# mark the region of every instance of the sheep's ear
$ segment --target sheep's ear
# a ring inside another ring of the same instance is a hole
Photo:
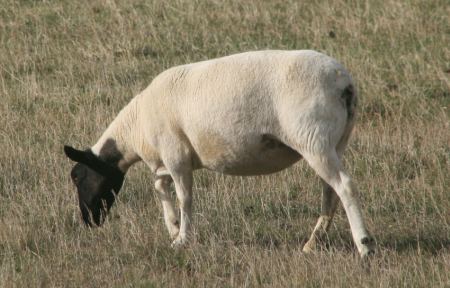
[[[65,145],[64,147],[64,151],[67,157],[76,162],[86,162],[86,153],[85,151],[81,151],[69,146]]]

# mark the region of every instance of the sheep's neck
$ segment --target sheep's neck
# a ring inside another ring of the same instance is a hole
[[[93,153],[109,163],[117,167],[125,173],[131,165],[140,160],[140,159],[134,148],[133,141],[136,128],[137,114],[137,104],[134,98],[128,105],[124,107],[118,115],[112,122],[97,142],[91,149]]]

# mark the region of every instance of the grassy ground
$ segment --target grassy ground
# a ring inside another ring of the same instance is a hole
[[[447,0],[373,1],[257,1],[142,1],[68,1],[0,0],[0,287],[124,287],[196,286],[338,287],[450,287],[450,88],[450,6]],[[275,175],[249,178],[229,177],[203,171],[196,172],[194,190],[196,243],[185,250],[172,251],[162,218],[162,212],[153,190],[153,176],[144,165],[138,164],[129,172],[118,202],[105,226],[101,229],[89,230],[82,227],[75,192],[68,176],[72,164],[62,153],[63,143],[85,149],[94,143],[119,110],[160,72],[171,66],[243,51],[269,49],[317,49],[337,58],[352,72],[361,92],[359,120],[346,155],[346,165],[358,184],[368,225],[378,242],[378,253],[369,267],[362,265],[355,252],[345,214],[340,209],[330,233],[330,248],[313,255],[301,255],[301,247],[312,230],[319,213],[320,193],[319,180],[304,162]]]

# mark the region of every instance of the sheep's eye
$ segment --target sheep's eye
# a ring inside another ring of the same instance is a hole
[[[70,175],[74,184],[78,185],[83,179],[86,175],[86,169],[83,169],[83,167],[77,166],[75,166],[71,172],[71,175]]]

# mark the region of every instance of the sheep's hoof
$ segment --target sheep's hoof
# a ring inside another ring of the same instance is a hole
[[[305,254],[310,254],[316,251],[316,245],[315,240],[309,240],[303,247],[302,252]]]
[[[177,219],[173,224],[167,225],[168,231],[171,239],[177,239],[177,238],[179,234],[179,223]]]
[[[171,247],[175,249],[182,248],[186,246],[187,245],[187,241],[186,237],[180,237],[180,235],[178,235],[176,239],[172,242]]]
[[[169,230],[169,234],[171,239],[174,240],[178,237],[179,231],[178,229],[171,229],[173,230]]]
[[[374,238],[370,237],[365,237],[361,239],[362,248],[360,252],[361,258],[367,258],[374,255],[375,253],[375,242]]]

